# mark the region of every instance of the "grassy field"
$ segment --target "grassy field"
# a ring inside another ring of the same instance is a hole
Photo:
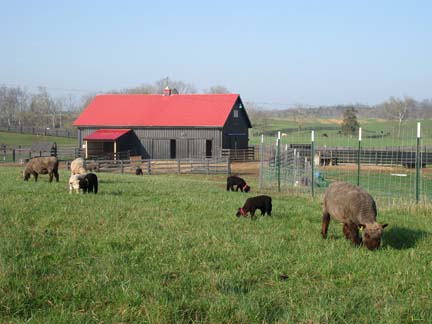
[[[351,246],[342,236],[341,226],[333,222],[330,226],[329,239],[323,240],[320,235],[321,219],[320,202],[283,194],[273,194],[273,217],[260,217],[255,221],[233,216],[247,197],[257,194],[256,183],[252,180],[252,194],[225,192],[224,176],[136,176],[99,173],[100,191],[97,195],[68,195],[67,172],[62,169],[60,183],[49,184],[46,176],[41,176],[38,183],[22,181],[19,168],[1,167],[0,208],[0,323],[33,323],[188,323],[192,322],[213,323],[396,323],[432,321],[432,302],[430,296],[432,285],[431,233],[430,210],[380,209],[379,220],[390,224],[385,233],[382,249],[374,252]]]
[[[27,147],[35,143],[40,143],[55,142],[59,145],[69,144],[73,144],[77,145],[77,139],[75,138],[58,137],[52,136],[42,136],[27,134],[23,134],[7,132],[0,132],[0,144],[4,144],[8,146],[16,146],[20,145],[24,147]]]
[[[398,138],[398,123],[395,121],[388,121],[372,119],[366,119],[364,120],[358,120],[363,132],[362,147],[369,147],[404,146],[416,146],[416,121],[411,120],[404,123]],[[315,142],[317,146],[338,147],[358,147],[358,136],[347,136],[339,134],[340,126],[340,120],[330,119],[314,119],[302,125],[303,128],[308,128],[331,127],[337,129],[327,130],[315,130]],[[269,126],[264,129],[259,125],[253,125],[252,134],[249,145],[255,145],[260,143],[260,134],[269,130],[274,131],[280,130],[283,134],[283,129],[288,128],[297,128],[298,126],[294,124],[292,120],[282,119],[268,121]],[[311,131],[309,130],[295,132],[289,133],[281,139],[281,144],[298,143],[311,143]],[[432,120],[422,120],[422,141],[423,145],[432,145]],[[276,136],[265,136],[265,143],[274,143],[276,139]],[[368,136],[379,136],[376,138],[368,138]],[[384,136],[380,137],[381,133]]]

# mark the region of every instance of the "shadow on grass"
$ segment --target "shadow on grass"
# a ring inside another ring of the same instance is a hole
[[[400,250],[405,249],[412,248],[416,246],[417,241],[431,234],[430,233],[422,230],[415,230],[407,228],[401,227],[392,227],[387,230],[384,230],[384,236],[383,247],[390,246],[391,248]]]

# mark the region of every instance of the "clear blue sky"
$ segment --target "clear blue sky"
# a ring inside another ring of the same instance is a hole
[[[394,96],[410,95],[419,100],[432,97],[432,1],[323,1],[221,1],[138,1],[80,0],[72,1],[0,0],[0,84],[23,86],[29,88],[42,85],[54,93],[58,88],[67,89],[74,95],[83,94],[72,89],[96,91],[134,87],[144,83],[151,83],[164,77],[191,83],[200,91],[214,85],[225,85],[231,92],[240,93],[244,101],[317,105],[321,104],[358,103],[375,104]]]

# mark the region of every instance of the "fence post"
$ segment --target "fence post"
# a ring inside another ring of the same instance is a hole
[[[280,175],[280,159],[281,161],[280,154],[280,131],[278,131],[277,146],[277,161],[276,159],[277,174],[278,188],[278,192],[280,192],[280,184],[281,180]]]
[[[360,163],[361,157],[361,150],[362,132],[362,128],[359,128],[358,139],[358,148],[357,165],[357,184],[359,187],[360,183],[360,169],[361,161]]]
[[[148,169],[148,175],[151,175],[151,161],[149,158],[148,162],[148,166],[147,171]]]
[[[231,170],[230,159],[228,156],[227,161],[227,165],[228,175],[231,175]]]
[[[180,158],[179,160],[178,158],[177,163],[177,174],[180,174],[181,172]]]
[[[261,190],[263,186],[263,168],[264,156],[263,158],[264,152],[264,136],[262,133],[261,137],[260,154],[260,172],[259,189]]]
[[[416,160],[416,203],[418,203],[420,199],[420,166],[421,168],[420,159],[420,144],[421,128],[421,124],[419,121],[417,124],[417,131]]]
[[[314,196],[314,159],[315,154],[314,143],[314,130],[312,130],[311,133],[311,192],[313,198]]]
[[[124,171],[123,160],[120,160],[121,168],[121,172],[123,175]]]
[[[14,148],[12,151],[12,158],[14,164],[16,161],[16,152]]]

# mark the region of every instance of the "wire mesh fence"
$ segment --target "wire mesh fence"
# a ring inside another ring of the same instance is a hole
[[[359,185],[368,191],[383,205],[394,205],[404,202],[432,202],[432,130],[428,128],[418,129],[416,125],[408,127],[403,127],[391,136],[384,132],[375,132],[362,130],[354,136],[345,136],[335,131],[331,133],[324,131],[300,131],[296,133],[284,134],[279,133],[279,138],[267,139],[262,138],[260,149],[260,187],[267,190],[290,191],[299,192],[316,196],[321,195],[329,184],[335,181],[344,181]]]

